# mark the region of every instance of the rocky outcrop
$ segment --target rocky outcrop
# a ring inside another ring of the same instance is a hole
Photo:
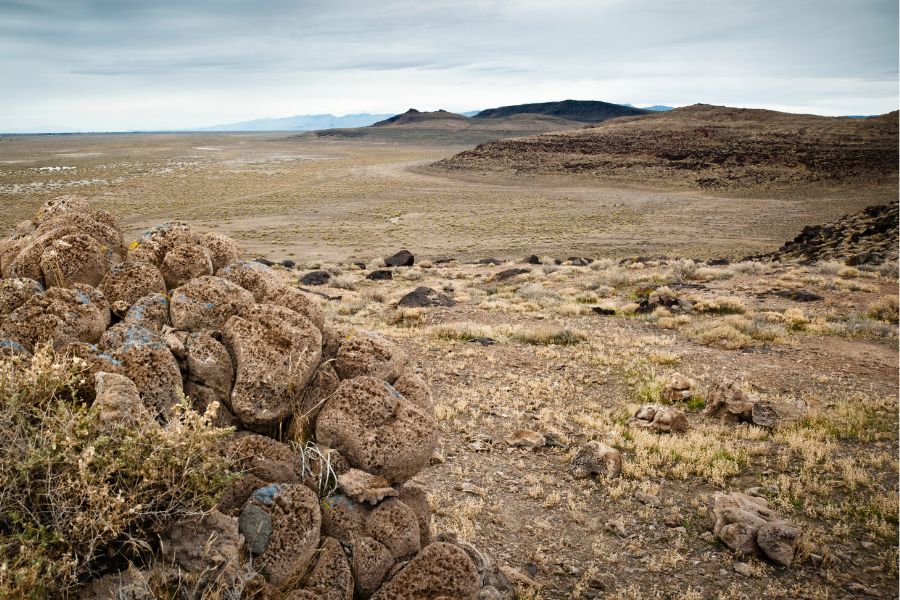
[[[789,567],[793,561],[800,531],[769,508],[765,498],[748,495],[740,492],[716,493],[710,500],[707,514],[714,537],[736,553],[752,556],[756,555],[763,556],[784,567]]]
[[[690,426],[684,412],[672,406],[664,405],[644,405],[635,413],[631,421],[632,425],[639,427],[656,431],[663,433],[682,433],[687,431]]]

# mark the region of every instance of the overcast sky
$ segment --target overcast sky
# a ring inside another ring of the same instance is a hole
[[[518,103],[567,99],[592,99],[623,103],[683,105],[700,102],[831,115],[884,113],[898,108],[898,0],[450,0],[117,0],[0,0],[0,131],[46,131],[190,128],[257,118],[313,113],[400,112],[410,107],[462,111]]]

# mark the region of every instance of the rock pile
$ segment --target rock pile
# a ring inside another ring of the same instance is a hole
[[[167,562],[220,583],[251,576],[260,579],[266,598],[327,600],[433,598],[511,597],[511,590],[483,571],[472,549],[460,541],[434,541],[425,491],[407,482],[429,462],[437,443],[434,412],[427,383],[408,369],[405,353],[384,337],[364,332],[341,338],[326,323],[319,305],[261,262],[241,260],[237,242],[215,233],[202,233],[183,222],[169,222],[147,231],[127,247],[113,215],[90,209],[83,199],[67,196],[50,202],[0,246],[0,352],[29,354],[43,342],[86,360],[84,399],[98,404],[102,426],[162,427],[185,395],[217,425],[236,427],[222,450],[238,463],[239,474],[214,511],[195,523],[185,523],[161,536]],[[126,578],[113,573],[88,586],[89,595]],[[286,432],[307,445],[280,442]],[[413,255],[398,253],[393,262],[410,263]]]

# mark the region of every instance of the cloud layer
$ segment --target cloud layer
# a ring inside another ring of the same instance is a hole
[[[714,103],[826,114],[875,114],[898,108],[898,2],[886,0],[684,0],[675,3],[662,0],[454,0],[309,1],[169,0],[142,2],[103,0],[0,0],[0,72],[5,90],[0,96],[0,130],[120,130],[194,127],[261,117],[311,113],[399,112],[407,108],[464,110],[524,102],[574,98],[650,104]]]

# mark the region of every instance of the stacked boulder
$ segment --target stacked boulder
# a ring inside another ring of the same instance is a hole
[[[504,597],[512,590],[500,584],[496,569],[486,572],[463,542],[437,540],[431,533],[429,508],[424,491],[408,481],[429,463],[437,442],[434,412],[428,384],[408,368],[405,354],[389,340],[370,332],[340,337],[326,324],[320,305],[264,264],[240,259],[239,244],[217,233],[202,233],[183,222],[169,222],[147,231],[127,247],[114,217],[103,211],[90,210],[84,199],[68,196],[47,203],[32,222],[22,223],[0,246],[0,353],[29,354],[43,342],[86,361],[82,398],[97,403],[103,423],[153,428],[165,423],[185,396],[217,425],[236,428],[223,449],[239,465],[238,475],[214,511],[194,523],[184,523],[163,535],[161,550],[170,562],[216,582],[246,580],[247,569],[262,582],[265,598],[322,600]],[[88,587],[101,589],[108,580]]]

